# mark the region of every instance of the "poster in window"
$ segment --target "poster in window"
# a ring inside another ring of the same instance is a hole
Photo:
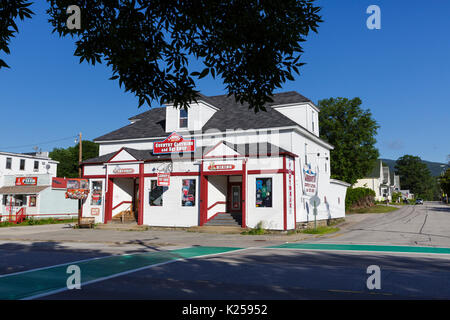
[[[92,184],[92,188],[91,205],[96,206],[101,206],[102,204],[102,181],[93,181]]]
[[[182,180],[182,206],[195,206],[195,196],[196,190],[195,183],[196,185],[196,180],[192,179],[185,179],[187,180]]]
[[[150,202],[150,206],[163,206],[163,197],[164,187],[162,186],[158,186],[158,181],[156,180],[151,180],[150,197],[149,195]]]
[[[30,196],[29,197],[29,207],[36,207],[36,196],[34,195]]]
[[[272,207],[272,178],[257,178],[256,181],[256,207]]]

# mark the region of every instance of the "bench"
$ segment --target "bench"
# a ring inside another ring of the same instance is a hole
[[[93,217],[83,217],[80,219],[79,228],[92,228],[94,226],[95,222],[95,218]]]

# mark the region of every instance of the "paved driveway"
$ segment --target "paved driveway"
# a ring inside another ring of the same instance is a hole
[[[424,205],[405,206],[398,210],[389,213],[381,214],[373,214],[359,222],[344,226],[340,232],[325,238],[317,239],[315,241],[326,243],[344,243],[367,244],[399,245],[412,246],[427,246],[450,247],[450,206],[445,205],[438,202],[425,202]],[[350,215],[347,220],[357,220],[361,217],[354,217]]]

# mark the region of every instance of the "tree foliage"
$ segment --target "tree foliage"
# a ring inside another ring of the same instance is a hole
[[[379,158],[379,153],[375,146],[376,141],[375,136],[379,127],[375,120],[373,119],[370,111],[361,109],[362,101],[357,97],[350,100],[346,98],[332,98],[320,100],[318,105],[321,110],[319,114],[320,132],[320,136],[334,146],[334,150],[330,150],[331,164],[331,177],[353,184],[359,179],[365,177],[373,168],[375,161]]]
[[[269,1],[189,0],[176,1],[158,0],[47,0],[50,6],[47,12],[55,32],[62,36],[72,36],[77,38],[75,56],[90,64],[105,63],[112,68],[112,80],[119,79],[119,85],[138,96],[139,106],[157,99],[161,103],[171,101],[177,106],[187,108],[189,102],[195,101],[198,96],[195,81],[210,74],[214,77],[221,77],[229,95],[234,95],[237,101],[257,111],[264,108],[265,102],[270,102],[274,90],[288,80],[294,80],[293,75],[299,73],[299,67],[304,64],[300,60],[303,50],[301,45],[311,31],[316,32],[321,19],[319,15],[320,7],[315,5],[315,0],[297,0]],[[68,30],[67,23],[68,15],[66,11],[70,5],[77,5],[81,10],[81,29]],[[204,65],[195,71],[191,62],[197,60]],[[12,4],[20,1],[11,0]]]
[[[17,18],[23,20],[27,18],[31,18],[32,12],[28,7],[32,4],[26,0],[0,0],[0,53],[3,52],[10,55],[9,44],[11,39],[15,37],[15,34],[19,32],[16,22]],[[4,60],[0,59],[0,69],[9,67]]]
[[[395,170],[396,174],[400,176],[400,188],[409,190],[418,198],[422,198],[426,200],[434,200],[436,193],[436,180],[432,177],[431,173],[426,164],[422,162],[421,157],[409,155],[405,155],[396,160]]]
[[[62,177],[75,178],[79,176],[78,172],[79,166],[79,143],[75,146],[66,148],[55,148],[49,155],[50,158],[59,162],[58,166],[57,175],[58,177]],[[82,160],[93,158],[98,156],[99,150],[99,146],[95,143],[87,140],[82,142]]]
[[[444,194],[450,195],[450,168],[448,168],[443,175],[439,177],[439,180],[440,186]]]

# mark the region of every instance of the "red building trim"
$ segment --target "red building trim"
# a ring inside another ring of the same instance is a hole
[[[113,190],[114,186],[113,179],[111,178],[109,178],[107,184],[108,182],[108,190],[106,194],[105,213],[104,223],[106,223],[111,220],[112,220],[112,216],[113,198]]]
[[[283,210],[284,226],[284,230],[287,230],[287,195],[286,176],[286,157],[283,157],[283,196]]]
[[[144,200],[144,188],[145,184],[144,173],[144,164],[140,162],[139,169],[139,204],[138,221],[138,225],[142,225],[143,223]]]
[[[242,228],[246,228],[247,224],[246,217],[246,206],[247,186],[247,159],[244,159],[242,165],[243,169],[242,178],[242,191],[241,200],[242,224]]]
[[[296,222],[297,224],[296,217],[296,200],[297,196],[296,191],[296,175],[295,162],[295,158],[292,159],[293,163],[293,166],[294,170],[293,174],[294,178],[293,180],[294,186],[294,229],[296,229]]]

